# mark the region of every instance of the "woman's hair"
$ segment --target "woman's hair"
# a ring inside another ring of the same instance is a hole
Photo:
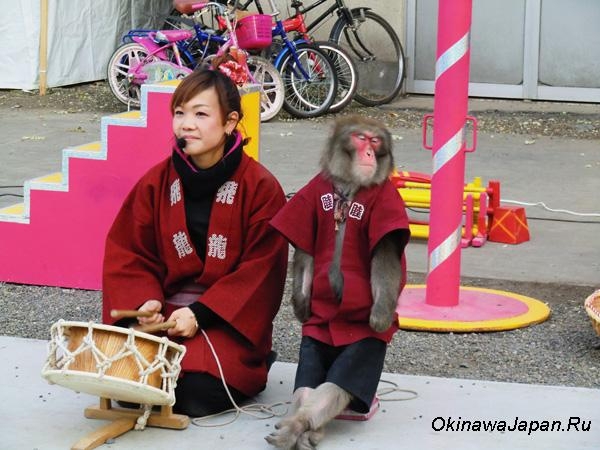
[[[184,78],[176,89],[172,97],[170,107],[172,116],[176,108],[186,103],[199,93],[211,88],[215,88],[223,117],[223,122],[225,122],[230,113],[236,111],[239,115],[239,120],[241,120],[243,115],[240,95],[237,87],[231,79],[221,72],[217,70],[203,68],[193,72]]]

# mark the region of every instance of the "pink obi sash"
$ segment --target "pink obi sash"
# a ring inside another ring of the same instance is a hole
[[[197,301],[198,297],[202,295],[206,291],[205,287],[195,283],[188,283],[178,292],[165,300],[167,304],[177,307],[175,309],[182,307],[186,307],[193,303]]]

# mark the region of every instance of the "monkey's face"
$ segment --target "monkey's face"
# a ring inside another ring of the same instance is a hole
[[[380,184],[387,178],[393,167],[393,159],[391,151],[391,135],[382,123],[368,118],[357,116],[348,116],[337,119],[327,145],[321,157],[321,167],[323,171],[337,186],[349,188],[350,190]]]
[[[364,185],[368,183],[373,177],[377,169],[377,153],[380,149],[382,142],[382,138],[370,132],[364,131],[350,133],[350,138],[355,151],[354,155],[355,161],[353,168],[354,174],[359,181],[359,184]]]

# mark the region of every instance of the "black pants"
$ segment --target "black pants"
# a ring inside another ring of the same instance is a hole
[[[387,348],[387,343],[375,338],[366,338],[349,345],[335,347],[318,341],[308,336],[303,336],[301,342],[299,361],[296,374],[294,390],[303,387],[315,388],[325,382],[331,382],[348,392],[354,397],[350,404],[350,408],[361,413],[368,413],[376,392],[382,371]]]
[[[233,405],[225,389],[221,380],[206,373],[188,372],[178,379],[175,391],[176,402],[173,408],[174,413],[185,414],[194,417],[199,417],[214,414],[232,408]],[[249,398],[239,391],[229,386],[227,386],[234,400],[238,405]]]

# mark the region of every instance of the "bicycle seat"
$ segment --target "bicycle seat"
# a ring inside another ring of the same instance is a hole
[[[183,29],[179,30],[161,30],[157,31],[154,38],[156,42],[161,43],[171,42],[175,42],[192,38],[195,34],[193,30]]]

